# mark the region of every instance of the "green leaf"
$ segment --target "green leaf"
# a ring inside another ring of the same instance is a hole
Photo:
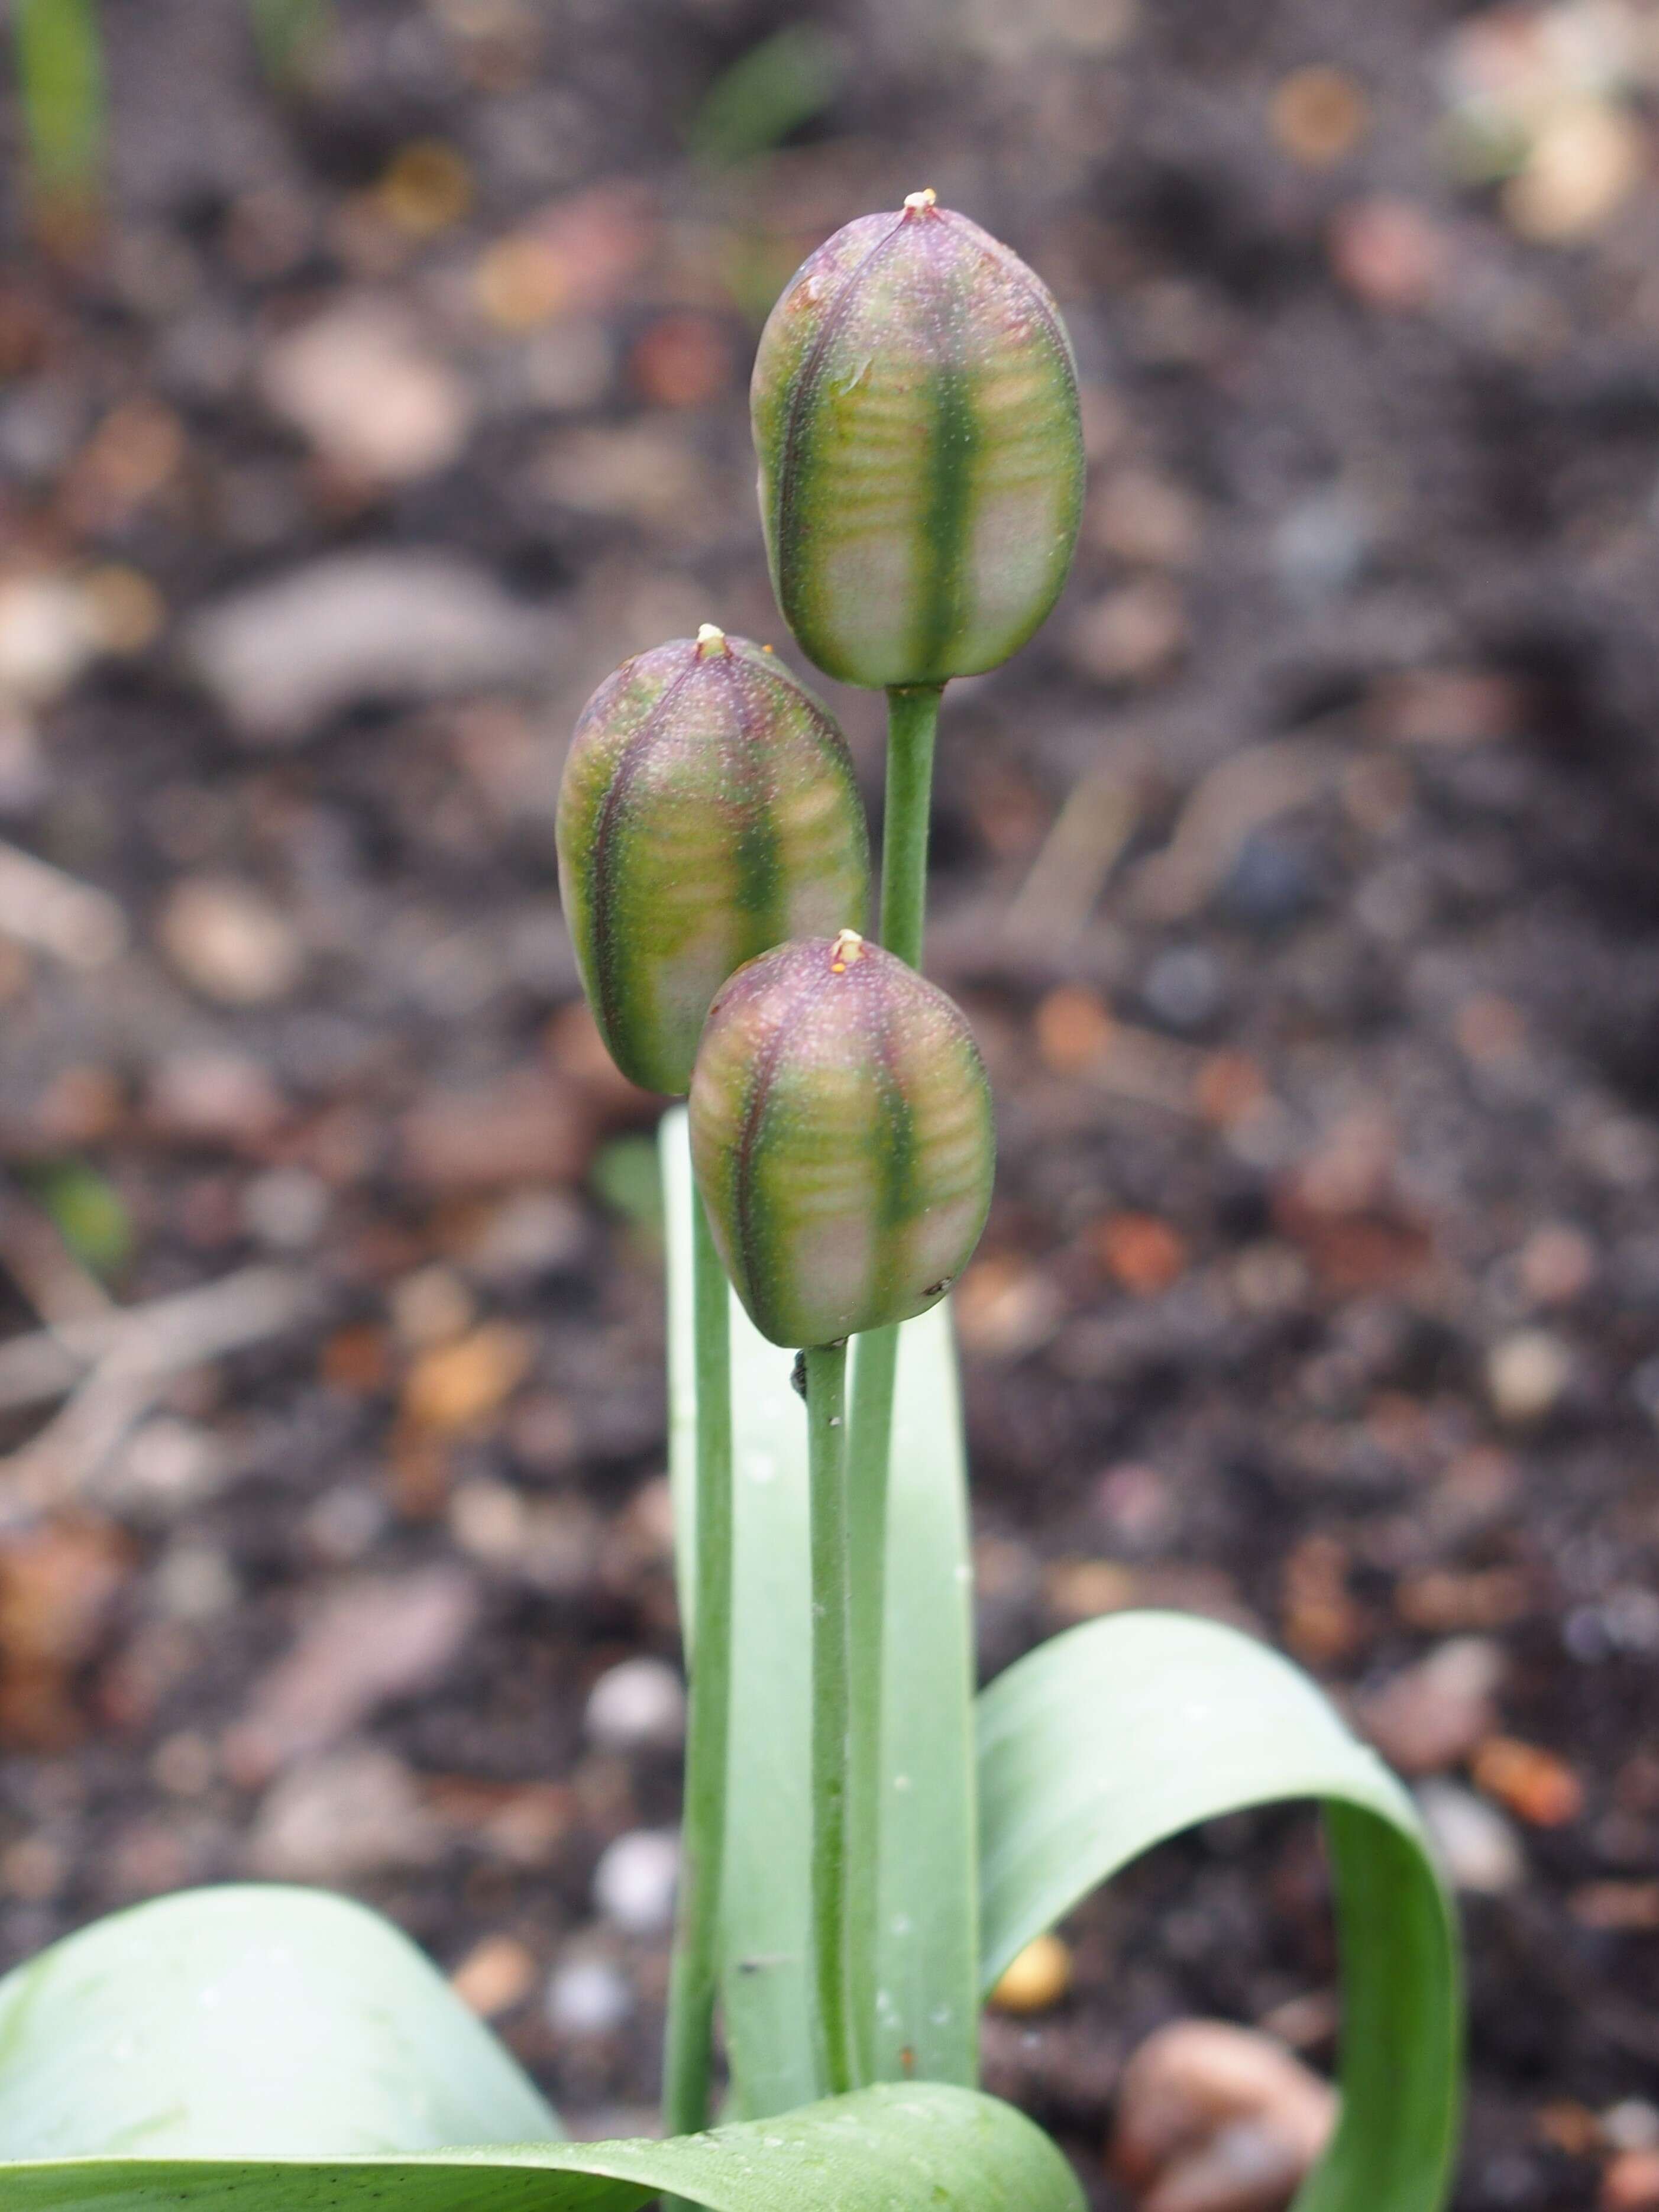
[[[948,1321],[939,1308],[902,1331],[889,1505],[884,1833],[880,1881],[879,2058],[884,2073],[971,2085],[977,2079],[977,1927],[970,1592],[960,1425]],[[817,2092],[809,1983],[810,1723],[811,1608],[805,1407],[790,1385],[793,1356],[761,1339],[734,1298],[732,1308],[735,1472],[733,1699],[722,1940],[724,2023],[738,2110],[757,2119],[809,2101]],[[665,1118],[662,1143],[668,1229],[671,1457],[682,1618],[691,1622],[695,1524],[695,1382],[690,1340],[690,1174],[683,1111]]]
[[[1006,1672],[979,1700],[984,1986],[988,1990],[1017,1953],[1086,1893],[1145,1850],[1192,1825],[1243,1808],[1299,1798],[1322,1801],[1338,1899],[1345,1980],[1341,2123],[1332,2147],[1297,2199],[1296,2212],[1431,2212],[1445,2202],[1456,2142],[1460,2101],[1462,2017],[1457,1940],[1451,1910],[1410,1797],[1372,1753],[1352,1737],[1315,1685],[1264,1644],[1203,1619],[1149,1611],[1096,1620],[1048,1644]]]
[[[457,1999],[425,1958],[384,1919],[342,1898],[289,1887],[245,1885],[182,1893],[121,1912],[63,1941],[0,1981],[0,2156],[15,2160],[134,2151],[207,2155],[331,2154],[435,2148],[451,2142],[515,2141],[562,2133],[550,2108],[497,2041]],[[0,2180],[0,2203],[14,2201]]]
[[[820,26],[797,22],[773,33],[730,65],[710,86],[686,134],[692,154],[712,165],[725,167],[765,153],[830,106],[847,72],[847,55],[842,43]]]
[[[90,198],[96,190],[106,143],[106,107],[102,46],[95,0],[18,0],[14,21],[17,69],[35,185],[45,197]]]
[[[71,1160],[57,1164],[26,1178],[33,1195],[53,1222],[73,1255],[88,1267],[105,1275],[115,1273],[132,1255],[136,1239],[131,1214],[118,1189],[106,1176],[87,1163]]]
[[[317,1893],[246,1887],[183,1894],[117,1916],[64,1942],[0,1984],[0,2200],[9,2212],[626,2212],[666,2190],[718,2212],[1082,2212],[1076,2180],[1055,2147],[1016,2111],[970,2092],[933,2085],[883,2087],[786,2117],[676,2141],[577,2144],[524,2138],[557,2134],[551,2114],[508,2057],[395,1929],[360,1908]],[[453,2129],[466,2148],[441,2147]]]

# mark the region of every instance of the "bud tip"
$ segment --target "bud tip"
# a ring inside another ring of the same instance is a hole
[[[861,957],[864,949],[864,939],[859,933],[849,928],[844,928],[838,933],[832,951],[830,973],[836,975],[842,974]]]
[[[706,658],[716,651],[726,651],[726,635],[715,624],[705,623],[699,626],[696,641],[698,658]]]
[[[907,195],[902,204],[906,211],[918,212],[933,209],[937,201],[937,193],[930,187]]]

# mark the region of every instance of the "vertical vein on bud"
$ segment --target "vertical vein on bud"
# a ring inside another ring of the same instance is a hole
[[[946,651],[967,620],[964,568],[972,544],[968,524],[974,502],[973,471],[981,441],[957,318],[951,313],[951,292],[936,252],[927,252],[928,282],[939,334],[939,359],[933,380],[935,401],[928,460],[929,498],[922,528],[925,540],[936,556],[921,565],[925,585],[914,642],[919,665],[930,668],[943,663]]]
[[[832,344],[854,301],[859,285],[874,264],[902,233],[906,218],[902,213],[890,229],[872,246],[846,276],[798,371],[789,400],[777,463],[775,534],[781,600],[787,608],[798,581],[805,549],[794,523],[807,472],[811,443],[806,434],[810,406]]]
[[[602,1030],[616,1036],[625,1025],[613,915],[617,890],[615,876],[619,831],[629,793],[650,750],[666,733],[669,712],[698,665],[696,657],[665,686],[647,717],[635,744],[627,750],[606,792],[594,829],[590,855],[590,902],[599,925],[595,933],[596,1012]]]
[[[779,859],[777,828],[769,802],[773,796],[764,753],[750,713],[744,678],[722,633],[718,633],[724,651],[719,663],[731,716],[734,741],[728,749],[735,787],[744,795],[733,855],[738,877],[737,902],[740,909],[763,925],[764,933],[775,942],[787,934],[787,921]],[[699,653],[704,634],[712,625],[699,632]]]

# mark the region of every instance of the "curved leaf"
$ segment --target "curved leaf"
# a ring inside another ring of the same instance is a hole
[[[88,2153],[344,2154],[434,2148],[453,2142],[514,2142],[562,2134],[554,2113],[501,2045],[461,2003],[428,1960],[387,1921],[350,1901],[323,1893],[279,1886],[241,1885],[180,1893],[120,1912],[64,1939],[0,1982],[0,2158],[39,2160]]]
[[[929,2085],[884,2087],[775,2119],[674,2141],[574,2144],[524,2137],[557,2135],[552,2115],[510,2057],[398,1932],[364,1909],[317,1892],[242,1887],[182,1894],[113,1917],[58,1944],[0,1984],[0,2204],[18,2212],[380,2212],[391,2202],[402,2212],[624,2212],[665,2191],[721,2212],[1081,2212],[1075,2178],[1054,2145],[1018,2112],[971,2092]],[[465,2148],[442,2147],[452,2128]]]
[[[972,2085],[976,2080],[978,1951],[970,1589],[963,1462],[950,1323],[940,1308],[901,1331],[889,1507],[883,1830],[878,2054],[884,2073]],[[722,1946],[722,2012],[738,2111],[751,2118],[792,2109],[818,2095],[808,1974],[811,1626],[805,1410],[790,1384],[793,1356],[761,1339],[734,1297],[731,1314],[735,1466],[733,1680]],[[695,1529],[695,1373],[691,1349],[690,1171],[683,1110],[662,1124],[670,1305],[670,1438],[682,1618],[690,1624]]]
[[[1016,1953],[1091,1890],[1150,1847],[1195,1824],[1243,1808],[1302,1798],[1322,1801],[1335,1877],[1345,1976],[1342,2119],[1330,2150],[1297,2200],[1296,2212],[1431,2212],[1445,2202],[1458,2129],[1462,2023],[1457,1942],[1450,1907],[1410,1797],[1371,1752],[1352,1737],[1316,1686],[1270,1649],[1237,1632],[1195,1617],[1148,1612],[1097,1620],[1048,1644],[1009,1669],[979,1699],[984,1986],[988,1990]]]

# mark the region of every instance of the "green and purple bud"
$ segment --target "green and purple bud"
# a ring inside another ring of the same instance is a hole
[[[735,969],[783,940],[864,920],[871,895],[868,830],[851,758],[838,727],[823,707],[768,650],[706,624],[696,640],[677,640],[629,660],[599,686],[580,716],[563,773],[556,820],[560,889],[585,988],[603,1038],[621,1071],[641,1086],[678,1096],[689,1089],[699,1037],[714,995]]]
[[[782,945],[737,972],[714,1003],[697,1058],[690,1103],[693,1166],[721,1259],[746,1309],[762,1334],[779,1345],[811,1348],[915,1316],[943,1298],[969,1260],[986,1221],[994,1170],[994,1115],[986,1071],[964,1018],[950,997],[892,955],[844,929],[836,938]]]
[[[997,666],[1030,636],[1053,607],[1070,565],[1080,519],[1085,469],[1075,364],[1058,308],[1045,285],[1017,255],[927,191],[911,195],[899,213],[869,216],[844,227],[805,262],[773,309],[761,339],[750,395],[763,518],[778,604],[802,649],[829,675],[866,687],[927,686]]]

